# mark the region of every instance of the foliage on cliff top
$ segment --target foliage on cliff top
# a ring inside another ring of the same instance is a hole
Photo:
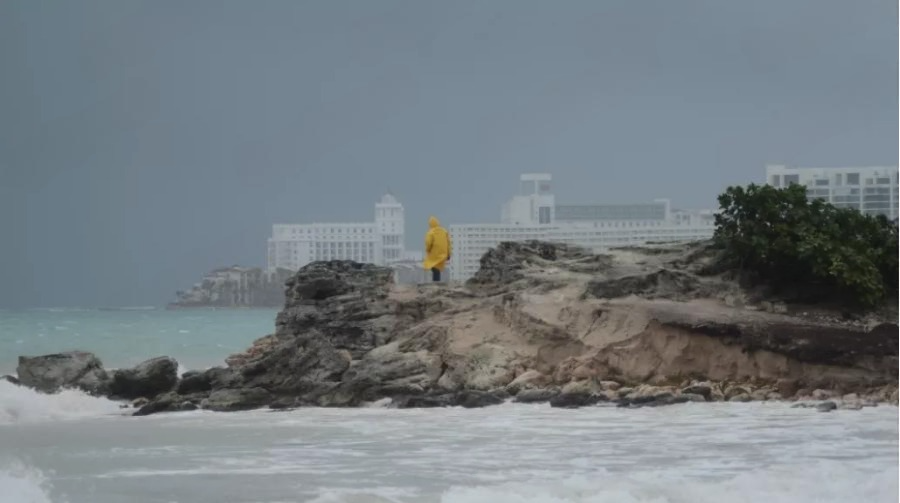
[[[874,307],[888,298],[896,298],[898,286],[898,226],[883,216],[872,217],[853,209],[838,208],[821,200],[808,201],[805,187],[798,185],[780,188],[752,184],[746,187],[730,187],[718,197],[720,211],[716,216],[715,242],[722,248],[725,261],[756,280],[776,288],[802,286],[805,290],[817,292],[821,297],[850,302],[866,307]]]

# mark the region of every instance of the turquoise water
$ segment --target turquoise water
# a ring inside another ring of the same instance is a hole
[[[185,310],[141,309],[112,311],[83,309],[38,309],[15,311],[0,311],[0,374],[14,373],[19,355],[38,355],[76,349],[94,352],[108,368],[131,366],[149,358],[163,355],[175,357],[184,368],[203,368],[221,364],[228,355],[246,348],[257,338],[273,332],[276,310],[253,309],[239,310]]]

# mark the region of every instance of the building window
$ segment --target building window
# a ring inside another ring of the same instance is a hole
[[[829,185],[829,180],[826,178],[820,178],[815,180],[815,185],[820,186],[825,186]]]
[[[842,185],[842,174],[839,173],[835,175],[835,185]]]
[[[775,187],[780,187],[781,185],[781,176],[776,174],[777,175],[772,175],[771,180],[771,185]]]
[[[784,175],[784,186],[788,186],[792,184],[799,184],[799,175],[795,174],[792,174],[788,175]]]
[[[877,177],[876,183],[880,185],[886,185],[890,184],[890,178],[884,177],[879,177],[878,179]]]
[[[848,173],[847,176],[846,180],[848,185],[859,185],[860,181],[860,177],[859,173]]]

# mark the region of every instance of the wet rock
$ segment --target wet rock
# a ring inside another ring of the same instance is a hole
[[[734,395],[732,397],[728,399],[728,402],[748,402],[752,401],[752,399],[750,395],[746,393],[742,393]]]
[[[425,408],[448,407],[453,405],[455,401],[455,396],[451,394],[439,394],[441,395],[423,396],[399,396],[392,398],[391,407],[400,409],[413,408]]]
[[[190,411],[199,409],[198,405],[190,401],[184,401],[179,405],[178,410],[183,411]]]
[[[151,401],[147,398],[145,397],[141,397],[131,401],[131,407],[135,408],[139,408],[144,406],[145,405]]]
[[[769,392],[766,396],[766,400],[773,401],[779,401],[783,400],[783,395],[782,397],[781,393],[775,392]]]
[[[11,375],[2,375],[4,376],[0,376],[0,380],[9,382],[10,383],[14,385],[21,385],[21,382],[15,377]]]
[[[536,389],[527,389],[519,392],[515,397],[514,401],[518,403],[543,403],[549,401],[560,393],[559,389],[555,388],[538,388]]]
[[[213,389],[233,387],[240,379],[232,369],[219,367],[214,367],[203,371],[191,371],[185,372],[176,387],[176,391],[181,395],[196,393],[208,392]]]
[[[93,395],[103,395],[107,393],[109,380],[108,375],[102,366],[102,362],[92,353],[80,351],[66,352],[33,357],[23,356],[19,357],[17,369],[18,380],[23,385],[45,393],[54,393],[64,388],[73,388],[82,390]]]
[[[157,357],[139,364],[131,369],[124,369],[115,371],[109,386],[110,396],[127,399],[132,399],[140,397],[153,397],[172,390],[178,381],[177,373],[178,363],[171,357]]]
[[[495,394],[488,392],[477,390],[464,390],[457,395],[456,400],[459,405],[466,408],[478,408],[503,403],[504,400]]]
[[[765,389],[760,389],[753,391],[750,395],[751,401],[763,401],[767,400],[769,395],[772,391]]]
[[[158,396],[142,405],[133,415],[136,416],[144,416],[164,412],[170,412],[179,410],[179,405],[183,402],[183,398],[173,392],[169,392]]]
[[[205,409],[216,411],[236,411],[256,409],[266,406],[273,401],[270,393],[266,390],[262,388],[243,388],[239,389],[226,389],[216,390],[210,393],[209,397],[201,402],[201,407]]]
[[[724,396],[727,401],[733,401],[732,398],[741,395],[745,395],[749,398],[752,392],[752,389],[746,386],[740,385],[732,385],[725,388],[724,392]],[[741,401],[750,401],[748,400],[738,400]]]
[[[817,411],[822,412],[829,412],[837,409],[836,403],[832,401],[826,401],[819,404],[815,407]]]
[[[706,402],[707,400],[703,395],[692,393],[682,393],[681,396],[688,399],[687,400],[687,401],[694,402]]]
[[[654,407],[679,404],[694,401],[694,396],[703,397],[699,395],[687,394],[676,395],[670,391],[658,391],[654,392],[650,392],[634,394],[626,398],[619,401],[618,406],[623,407],[635,408],[644,407]]]
[[[698,383],[686,387],[681,390],[681,394],[695,394],[701,396],[707,401],[711,400],[712,390],[712,385],[705,383]]]
[[[549,401],[551,407],[564,408],[575,408],[597,404],[601,401],[601,397],[592,393],[583,391],[577,391],[575,392],[558,394],[552,397]]]

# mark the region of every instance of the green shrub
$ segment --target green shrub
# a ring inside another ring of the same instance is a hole
[[[882,216],[872,217],[853,209],[841,209],[820,200],[807,201],[805,187],[796,184],[782,189],[752,184],[746,187],[729,187],[718,199],[720,211],[716,216],[715,242],[723,249],[725,261],[761,282],[777,288],[798,285],[816,288],[821,295],[850,301],[871,308],[898,293],[898,226]]]

